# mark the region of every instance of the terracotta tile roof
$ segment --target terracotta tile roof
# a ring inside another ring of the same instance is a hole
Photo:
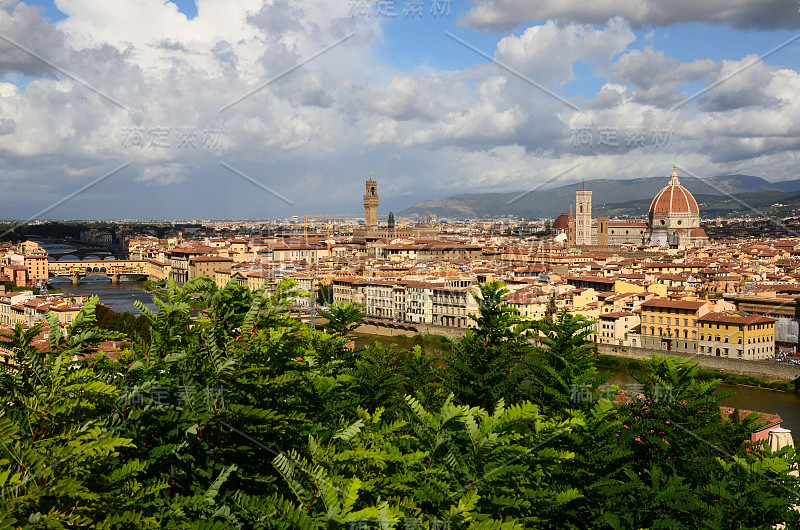
[[[196,256],[189,259],[190,262],[233,262],[232,258],[217,256],[204,255],[202,256]]]
[[[764,324],[773,323],[777,320],[772,318],[758,315],[746,315],[732,314],[725,312],[711,312],[699,317],[698,321],[743,325]]]
[[[761,431],[773,428],[782,423],[782,419],[778,414],[761,412],[756,412],[759,416],[756,423],[768,423],[761,429]],[[720,409],[723,419],[728,419],[735,410],[733,407],[721,406]],[[754,411],[742,409],[738,411],[740,419],[744,419],[745,418]]]
[[[705,302],[677,300],[669,300],[658,298],[660,299],[652,299],[642,303],[642,308],[649,307],[672,308],[680,309],[696,310],[707,304]]]
[[[613,320],[624,317],[631,316],[637,316],[632,312],[612,312],[614,313],[609,313],[601,315],[600,316],[601,319],[609,319]]]

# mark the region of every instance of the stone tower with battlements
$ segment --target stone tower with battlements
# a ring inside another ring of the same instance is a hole
[[[371,230],[377,229],[377,211],[379,203],[379,197],[377,191],[377,183],[371,175],[369,180],[366,183],[366,192],[364,196],[365,219],[366,229]]]

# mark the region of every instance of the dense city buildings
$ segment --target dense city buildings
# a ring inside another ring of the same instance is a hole
[[[592,218],[592,190],[578,189],[570,213],[553,220],[437,220],[433,215],[426,226],[391,216],[391,224],[379,215],[378,182],[372,175],[366,182],[363,219],[331,215],[294,216],[301,221],[276,221],[264,223],[204,222],[184,224],[158,238],[152,230],[126,228],[81,232],[88,246],[107,242],[106,233],[125,241],[127,254],[111,260],[52,256],[34,239],[0,249],[0,279],[8,285],[40,285],[56,275],[72,279],[75,284],[88,275],[103,275],[116,282],[125,274],[182,284],[201,276],[212,277],[220,288],[232,281],[254,290],[266,285],[271,290],[282,278],[292,278],[304,294],[291,302],[298,315],[310,313],[318,303],[352,302],[361,304],[368,322],[378,329],[405,329],[424,333],[458,334],[475,325],[470,315],[479,312],[474,295],[480,283],[500,279],[508,288],[504,301],[529,320],[548,318],[565,309],[594,321],[593,340],[602,347],[756,360],[797,352],[800,335],[800,237],[731,237],[723,220],[703,220],[697,202],[672,171],[668,184],[652,199],[647,220]],[[10,292],[0,297],[0,324],[37,321],[48,307],[68,322],[82,302]],[[707,237],[704,227],[710,228],[716,237]]]

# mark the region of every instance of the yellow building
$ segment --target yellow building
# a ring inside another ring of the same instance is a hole
[[[231,279],[232,275],[232,271],[228,267],[223,269],[218,269],[214,271],[214,275],[215,283],[219,289],[223,289],[227,285]]]
[[[505,302],[508,306],[517,310],[519,315],[524,318],[530,320],[540,320],[545,318],[547,313],[547,308],[549,304],[549,298],[540,294],[533,290],[523,288],[505,295]]]
[[[639,283],[638,283],[618,279],[614,281],[613,288],[614,293],[642,293],[648,290],[645,286]]]
[[[644,302],[641,306],[641,335],[642,347],[651,349],[655,351],[664,351],[688,354],[696,354],[698,346],[698,332],[697,319],[709,312],[709,308],[706,302],[679,300],[653,299]]]
[[[744,315],[727,312],[712,312],[698,318],[700,336],[699,343],[699,353],[721,357],[728,357],[752,360],[772,358],[775,351],[775,319],[757,315]]]
[[[170,277],[171,271],[171,265],[168,263],[155,260],[149,260],[147,263],[149,281],[158,281],[165,280]]]
[[[572,296],[572,305],[575,310],[588,308],[592,305],[596,306],[599,300],[598,293],[596,290],[590,288],[586,289],[579,289],[570,293]]]
[[[47,251],[34,243],[29,241],[24,243],[24,265],[27,270],[27,281],[47,280],[49,277],[49,268],[48,255]]]
[[[197,256],[189,258],[189,268],[188,279],[190,280],[202,276],[215,277],[215,270],[231,266],[234,260],[231,258],[209,255]]]
[[[266,283],[270,283],[270,273],[263,271],[254,271],[247,273],[247,285],[250,290],[254,292],[260,288]],[[275,284],[274,283],[274,278],[271,283]]]

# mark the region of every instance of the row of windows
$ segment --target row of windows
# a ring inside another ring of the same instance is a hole
[[[665,334],[663,328],[657,328],[651,326],[649,334],[655,336],[656,334],[656,329],[659,336],[663,336],[672,337],[672,329],[667,329]],[[687,330],[682,330],[682,334],[684,339],[688,339],[689,334]],[[696,340],[697,336],[697,332],[692,330],[691,335],[692,340]],[[681,330],[675,330],[675,338],[679,338],[681,334]],[[642,330],[646,333],[647,328],[643,326]]]
[[[772,342],[774,339],[774,335],[761,335],[756,337],[748,337],[747,344],[768,342]],[[667,328],[665,333],[663,328],[656,328],[651,326],[649,329],[649,335],[656,336],[654,335],[672,337],[673,335],[673,330]],[[712,335],[710,334],[707,336],[709,341],[729,343],[729,336]],[[674,337],[688,339],[689,334],[687,330],[675,330]],[[692,340],[696,340],[697,336],[697,332],[692,330],[691,334]],[[706,335],[701,333],[700,339],[702,341],[706,340]],[[737,337],[737,341],[740,345],[742,341],[741,336]],[[647,333],[647,327],[643,327],[642,329],[645,334]]]
[[[681,325],[680,318],[674,316],[674,321],[675,325]],[[683,326],[689,326],[690,324],[688,318],[683,318]],[[666,325],[672,325],[672,317],[666,317]],[[650,320],[651,324],[656,322],[656,317],[651,315]],[[663,317],[659,316],[658,320],[659,325],[664,323]],[[645,322],[647,322],[647,318],[645,315]]]
[[[671,349],[678,350],[682,349],[687,350],[693,350],[697,348],[697,343],[683,342],[675,341]],[[664,350],[665,348],[660,341],[654,338],[649,341],[653,344],[649,346],[647,344],[648,341],[646,336],[643,339],[643,347],[651,347]]]
[[[759,324],[754,326],[750,326],[746,329],[751,330],[760,330],[771,329],[775,326],[772,324]],[[722,329],[719,324],[709,324],[701,322],[701,328],[716,329]],[[737,325],[732,325],[735,327],[742,328]],[[727,329],[728,325],[722,325]]]
[[[755,337],[748,337],[747,344],[755,343],[770,342],[774,341],[774,336],[770,335],[763,335]],[[729,336],[723,336],[721,341],[720,335],[715,335],[713,336],[709,334],[707,340],[712,341],[728,343],[729,341]],[[737,335],[737,343],[740,344],[742,343],[742,337]],[[700,341],[706,340],[704,334],[700,334]]]
[[[695,313],[686,309],[673,308],[655,307],[647,308],[646,311],[651,312],[671,314],[679,314],[683,315],[688,314],[693,314]]]
[[[700,353],[704,353],[712,355],[725,356],[729,356],[729,348],[710,347],[700,346]],[[747,353],[753,356],[764,356],[773,353],[773,348],[768,346],[767,347],[755,348],[749,351]],[[738,348],[733,352],[736,353],[738,358],[743,357],[743,350]]]

